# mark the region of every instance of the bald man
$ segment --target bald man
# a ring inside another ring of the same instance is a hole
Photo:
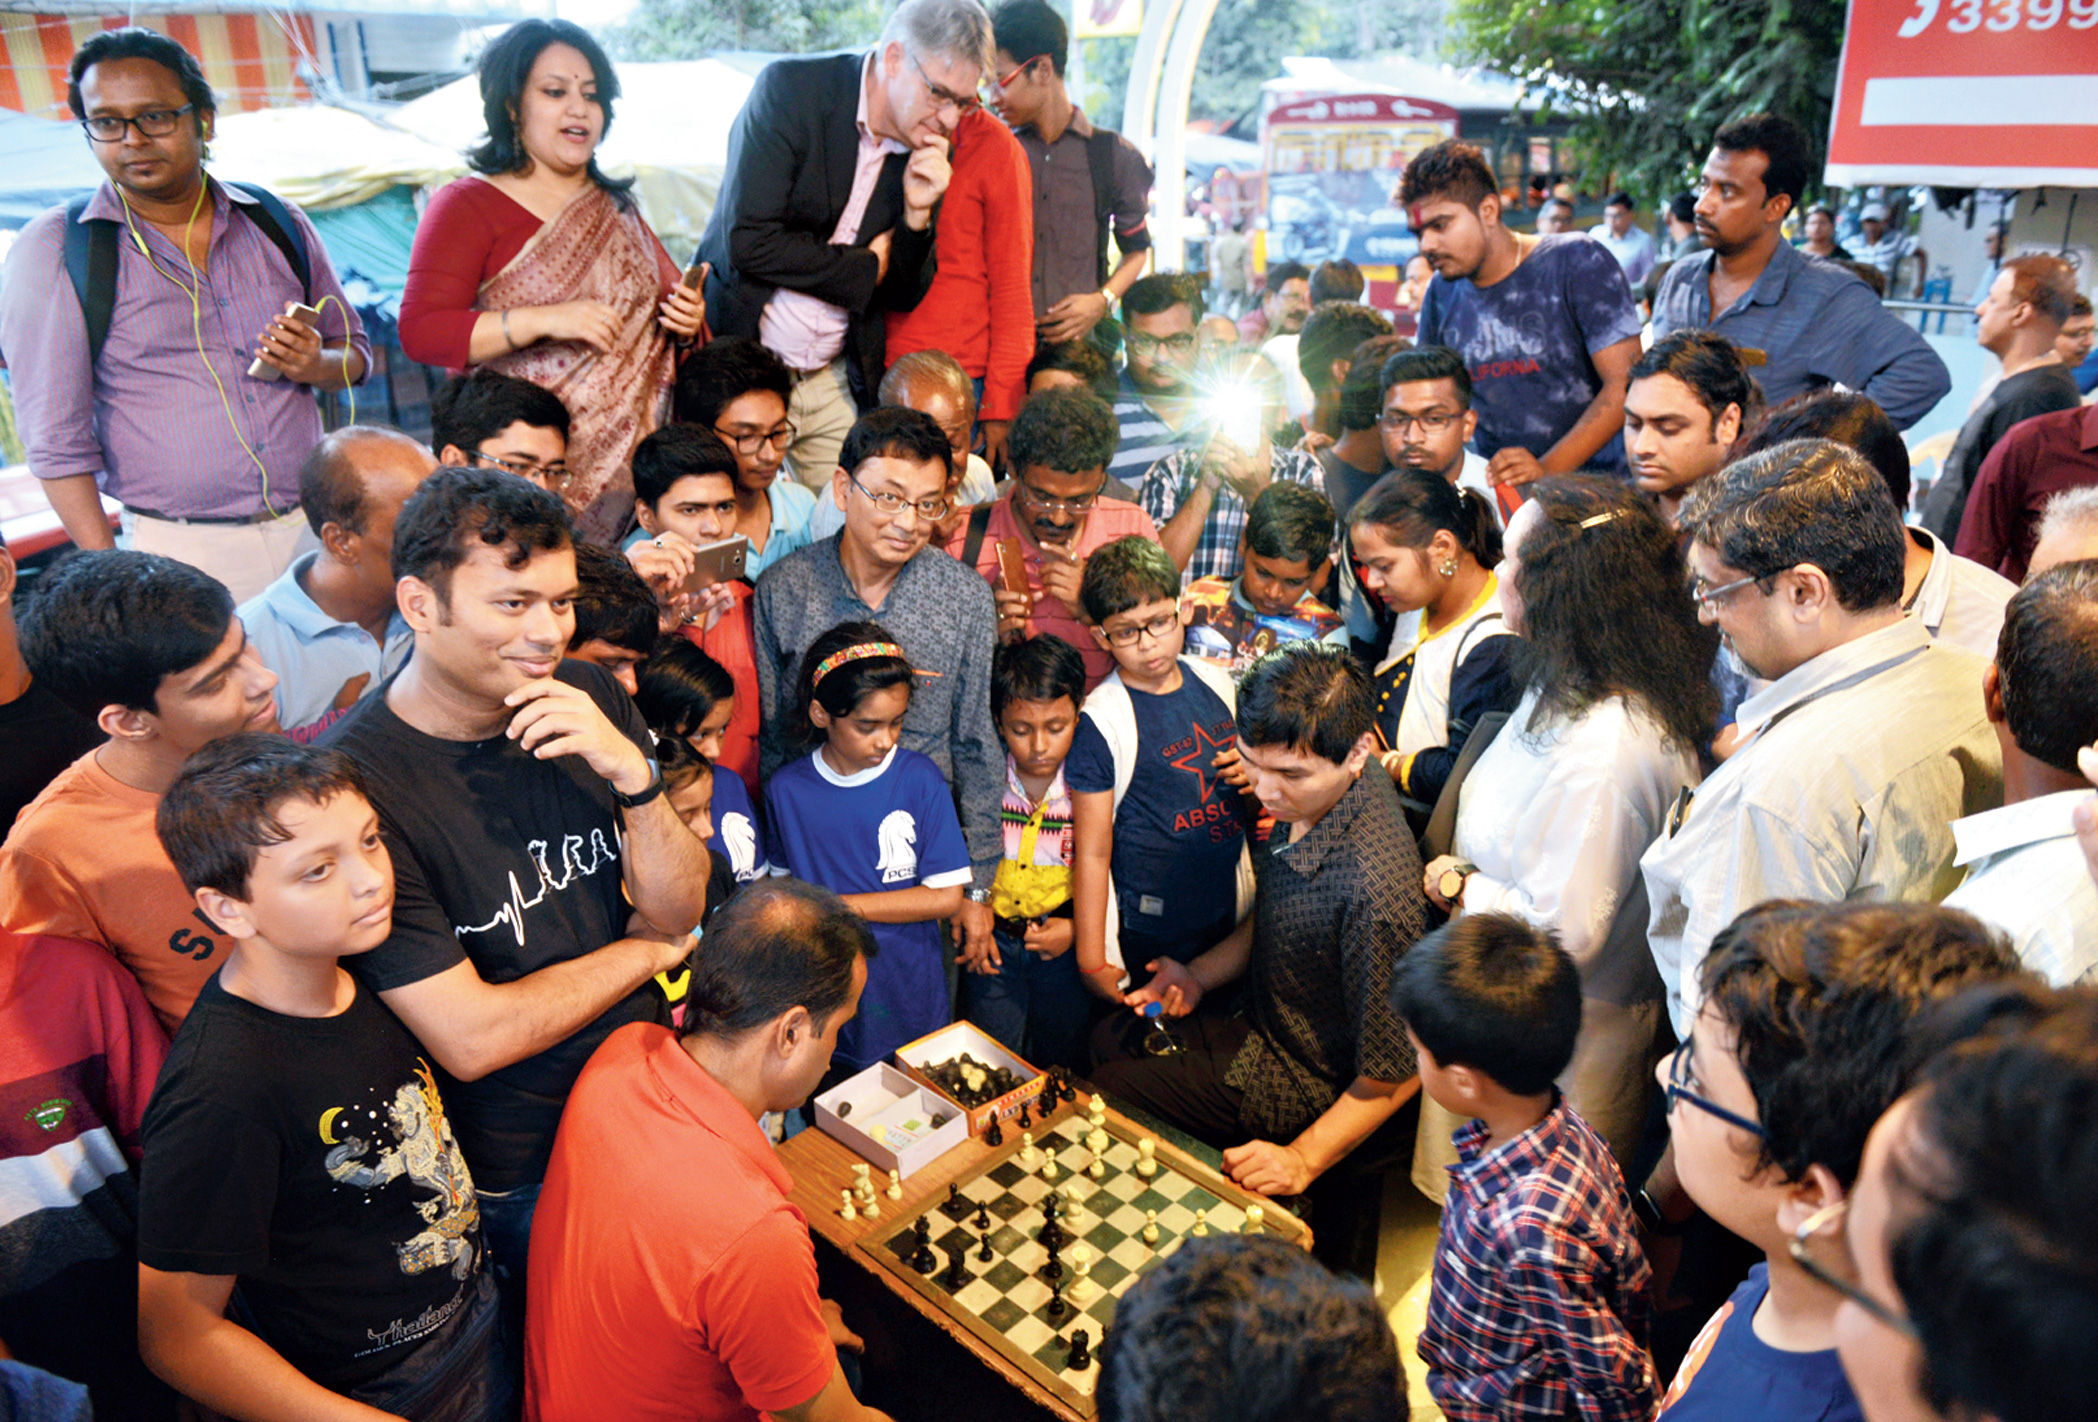
[[[989,464],[971,451],[977,408],[974,383],[954,357],[939,350],[921,350],[901,356],[890,366],[878,389],[879,404],[912,409],[930,416],[946,436],[953,454],[953,481],[949,493],[958,511],[991,500],[995,495],[995,478]],[[817,542],[842,529],[845,515],[828,486],[819,490],[808,523],[809,542]]]
[[[280,577],[237,611],[251,644],[280,679],[277,691],[281,726],[296,740],[310,740],[363,696],[378,688],[406,661],[412,646],[412,633],[396,611],[390,552],[395,522],[401,507],[437,464],[426,446],[393,429],[352,425],[325,436],[307,458],[300,477],[301,505],[323,547],[298,557]]]

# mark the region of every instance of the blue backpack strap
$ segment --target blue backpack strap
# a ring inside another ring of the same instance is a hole
[[[237,189],[254,199],[254,205],[239,209],[282,253],[298,279],[308,305],[312,304],[312,286],[310,258],[302,230],[280,198],[259,185],[229,181],[228,185]]]
[[[82,222],[81,217],[93,197],[92,193],[75,198],[66,206],[63,240],[64,264],[83,313],[92,370],[105,343],[113,314],[118,260],[118,224],[105,218]]]

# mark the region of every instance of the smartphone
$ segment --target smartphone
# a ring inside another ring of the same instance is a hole
[[[1009,537],[998,540],[997,553],[1001,587],[1008,592],[1023,594],[1029,593],[1029,583],[1023,549],[1019,538]]]
[[[681,285],[688,289],[696,290],[700,288],[706,272],[706,263],[696,261],[685,270],[681,279]]]
[[[745,536],[740,534],[695,548],[695,566],[684,582],[682,590],[687,593],[698,593],[713,585],[743,577],[750,543]]]
[[[319,331],[320,312],[314,308],[295,301],[287,303],[284,315],[299,321]],[[267,381],[274,381],[282,378],[282,372],[274,366],[267,363],[258,356],[246,371],[250,377]]]

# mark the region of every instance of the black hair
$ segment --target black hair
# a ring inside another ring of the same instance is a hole
[[[1390,1005],[1439,1066],[1470,1066],[1510,1093],[1528,1097],[1546,1092],[1571,1061],[1583,1014],[1579,971],[1554,932],[1505,913],[1468,914],[1420,939],[1402,956],[1391,975]]]
[[[1606,209],[1615,206],[1620,206],[1629,210],[1636,209],[1636,204],[1628,192],[1620,190],[1609,195],[1605,200],[1603,205]]]
[[[1476,211],[1487,197],[1498,195],[1499,185],[1479,146],[1451,138],[1431,146],[1413,157],[1405,168],[1396,192],[1396,205],[1406,209],[1433,198],[1448,198]]]
[[[1083,657],[1075,646],[1054,635],[1038,634],[1013,643],[1000,643],[993,652],[990,700],[994,724],[999,721],[1006,706],[1015,701],[1050,702],[1068,696],[1075,711],[1082,708],[1086,693],[1086,672]]]
[[[1766,171],[1762,177],[1767,199],[1785,194],[1796,208],[1802,196],[1809,176],[1810,159],[1805,134],[1791,120],[1769,113],[1755,113],[1738,118],[1720,127],[1713,140],[1714,150],[1732,153],[1759,151],[1766,157]]]
[[[1392,323],[1378,311],[1366,306],[1338,300],[1316,305],[1306,320],[1298,339],[1298,368],[1306,383],[1316,392],[1328,389],[1331,381],[1330,368],[1333,361],[1348,358],[1363,342],[1392,333]]]
[[[953,450],[945,433],[929,415],[901,406],[881,405],[859,417],[844,440],[839,455],[839,465],[855,474],[866,461],[880,456],[916,463],[938,463],[944,481],[953,478]]]
[[[1193,323],[1198,327],[1206,311],[1202,288],[1198,279],[1188,274],[1158,272],[1139,278],[1122,297],[1122,316],[1125,322],[1135,317],[1161,314],[1176,305],[1187,305]]]
[[[914,690],[914,670],[906,657],[884,654],[863,656],[836,664],[818,680],[817,667],[836,654],[858,645],[886,643],[896,645],[894,638],[877,623],[862,621],[838,624],[818,636],[801,659],[795,683],[795,715],[790,719],[788,731],[803,744],[814,744],[826,738],[810,716],[811,706],[820,705],[832,719],[848,718],[869,695],[902,685],[909,694]]]
[[[1410,339],[1396,335],[1379,335],[1360,343],[1350,355],[1350,369],[1338,392],[1336,421],[1342,433],[1369,430],[1377,427],[1381,418],[1383,397],[1382,368],[1391,355],[1414,348]]]
[[[2085,1414],[2090,1394],[2090,1339],[2098,1330],[2098,1211],[2098,993],[2087,986],[2058,992],[2006,984],[1977,990],[1957,1004],[1981,1019],[1980,1033],[1931,1062],[1908,1134],[1916,1145],[1896,1157],[1895,1170],[1923,1208],[1896,1230],[1890,1248],[1893,1278],[1923,1347],[1923,1394],[1942,1415],[2010,1422],[2049,1422]]]
[[[717,706],[737,694],[733,678],[725,667],[682,635],[665,638],[638,671],[635,700],[645,722],[659,738],[681,740],[694,734]]]
[[[1907,533],[1878,472],[1855,450],[1826,439],[1799,439],[1777,444],[1731,463],[1693,487],[1679,514],[1680,530],[1741,573],[1767,579],[1801,564],[1813,564],[1826,574],[1841,607],[1856,613],[1898,605],[1903,589]]]
[[[1912,483],[1911,460],[1901,433],[1881,407],[1869,397],[1853,392],[1826,388],[1797,395],[1764,414],[1729,450],[1729,459],[1734,461],[1791,440],[1828,439],[1857,451],[1874,467],[1887,487],[1898,509],[1907,507]]]
[[[641,440],[631,455],[632,482],[637,502],[653,511],[682,478],[715,474],[728,479],[733,489],[738,469],[735,453],[711,429],[692,423],[670,423],[659,428]]]
[[[37,578],[34,593],[20,608],[20,648],[35,680],[90,721],[110,704],[141,712],[158,712],[156,696],[163,680],[203,664],[225,642],[235,614],[235,602],[225,585],[191,565],[159,555],[114,549],[80,552],[58,559]]]
[[[705,776],[712,776],[715,771],[714,765],[682,736],[662,736],[655,741],[653,753],[666,788],[676,790]]]
[[[1264,558],[1303,561],[1312,570],[1331,557],[1336,519],[1332,504],[1317,490],[1293,482],[1275,481],[1262,491],[1248,508],[1243,536],[1249,551]]]
[[[1262,289],[1264,294],[1278,293],[1283,285],[1292,280],[1305,280],[1308,286],[1311,274],[1310,269],[1301,263],[1290,261],[1281,261],[1269,265],[1263,275]]]
[[[1671,217],[1680,224],[1694,224],[1696,199],[1690,192],[1678,192],[1668,200],[1667,209]]]
[[[1503,555],[1503,538],[1492,505],[1474,490],[1460,488],[1436,473],[1407,468],[1393,468],[1377,480],[1348,513],[1349,530],[1374,525],[1385,539],[1399,546],[1424,550],[1438,531],[1448,531],[1462,549],[1486,569],[1498,565]]]
[[[1746,911],[1717,935],[1699,973],[1704,1001],[1735,1034],[1734,1055],[1756,1100],[1760,1137],[1755,1170],[1775,1167],[1786,1182],[1798,1182],[1815,1163],[1831,1171],[1847,1191],[1854,1184],[1870,1127],[1907,1087],[1919,1040],[1916,1024],[1930,1006],[1971,985],[2018,974],[2021,965],[2005,940],[1969,915],[1929,904],[1812,903],[1774,899]]]
[[[1088,558],[1081,583],[1080,600],[1087,616],[1096,626],[1110,617],[1150,602],[1179,599],[1182,587],[1180,572],[1160,543],[1140,535],[1127,535],[1102,546]]]
[[[1737,407],[1744,423],[1759,403],[1759,393],[1735,345],[1724,337],[1702,329],[1686,328],[1669,333],[1640,355],[1631,370],[1629,380],[1635,381],[1659,375],[1671,376],[1688,388],[1709,415],[1715,429],[1729,404]]]
[[[2098,560],[2063,563],[2036,576],[2009,599],[1995,656],[2007,729],[2022,752],[2055,769],[2077,775],[2079,749],[2098,740]]]
[[[1113,383],[1113,373],[1107,354],[1090,341],[1078,340],[1061,343],[1041,342],[1037,347],[1026,371],[1026,383],[1030,388],[1036,375],[1046,371],[1064,372],[1077,376],[1096,392]]]
[[[1062,16],[1044,0],[1003,0],[992,11],[990,16],[995,46],[1023,65],[1044,54],[1050,58],[1055,73],[1061,78],[1066,72],[1069,40],[1067,27]]]
[[[1380,372],[1381,393],[1386,396],[1394,385],[1405,383],[1421,383],[1445,380],[1452,382],[1457,394],[1460,411],[1472,408],[1473,386],[1468,367],[1459,353],[1445,346],[1421,346],[1396,352],[1386,359]]]
[[[784,407],[792,401],[793,373],[777,355],[754,339],[740,336],[717,336],[685,358],[678,368],[672,399],[675,420],[711,428],[726,407],[750,392],[768,392],[778,395]]]
[[[73,54],[68,70],[67,104],[76,120],[87,117],[80,83],[87,71],[98,63],[128,59],[144,59],[160,65],[176,77],[187,103],[194,108],[193,120],[201,134],[203,118],[216,113],[216,97],[197,59],[176,41],[154,30],[139,26],[127,26],[91,34]]]
[[[1552,717],[1575,718],[1609,696],[1622,696],[1646,714],[1681,748],[1702,748],[1714,732],[1719,703],[1709,675],[1720,642],[1717,629],[1700,625],[1678,541],[1646,498],[1619,480],[1604,478],[1552,478],[1526,486],[1544,518],[1531,526],[1522,543],[1514,583],[1523,607],[1524,636],[1515,645],[1514,674],[1538,699],[1531,729],[1540,731]]]
[[[1344,258],[1322,261],[1311,273],[1308,284],[1311,302],[1314,307],[1331,301],[1359,303],[1366,288],[1366,280],[1358,265]]]
[[[1306,1251],[1267,1236],[1225,1236],[1191,1240],[1147,1270],[1120,1301],[1101,1347],[1097,1399],[1101,1422],[1190,1422],[1190,1418],[1235,1422],[1404,1422],[1408,1415],[1405,1379],[1393,1331],[1366,1284],[1331,1273]]]
[[[571,430],[571,415],[559,397],[538,384],[484,367],[446,381],[430,399],[432,452],[440,455],[447,446],[470,456],[483,444],[514,424],[558,430],[565,443]]]
[[[291,837],[276,813],[290,800],[319,805],[346,791],[366,798],[365,784],[357,764],[341,752],[304,746],[275,733],[242,732],[212,742],[191,754],[159,802],[155,819],[157,836],[187,890],[209,888],[244,902],[259,851]]]
[[[695,957],[684,1034],[733,1039],[771,1022],[797,1006],[805,1008],[820,1032],[851,998],[854,962],[877,956],[877,942],[866,922],[829,889],[790,878],[774,878],[744,886],[708,919],[705,950]]]
[[[1374,699],[1368,673],[1346,649],[1313,640],[1289,642],[1257,658],[1243,675],[1237,689],[1235,719],[1240,744],[1281,747],[1307,753],[1337,765],[1345,762],[1363,737],[1376,730]]]
[[[556,43],[578,50],[590,67],[595,86],[595,102],[604,116],[599,143],[609,132],[620,87],[614,66],[590,32],[568,20],[531,18],[518,22],[493,40],[483,51],[477,65],[487,139],[467,154],[468,165],[478,174],[523,174],[532,161],[521,140],[517,115],[532,68],[543,51]],[[594,152],[585,170],[593,183],[627,208],[632,208],[632,178],[615,180],[603,173]]]
[[[568,645],[571,653],[596,639],[646,657],[656,648],[660,633],[658,608],[653,593],[623,555],[590,543],[578,542],[574,545],[579,583],[574,601],[574,629]]]
[[[535,554],[568,548],[575,542],[568,511],[558,496],[505,470],[450,466],[437,469],[405,504],[396,522],[391,558],[395,578],[415,577],[429,585],[448,606],[451,573],[466,560],[474,543],[504,550],[504,565],[512,570],[524,568]]]
[[[1008,433],[1007,459],[1016,479],[1026,468],[1035,467],[1063,474],[1078,474],[1102,470],[1114,456],[1120,440],[1120,428],[1112,408],[1091,390],[1080,388],[1049,390],[1027,401],[1012,422]]]
[[[398,442],[424,458],[421,445],[399,431],[376,426],[351,425],[326,433],[307,455],[299,474],[300,507],[316,537],[331,522],[354,534],[365,534],[370,511],[367,484],[358,466],[356,450],[360,444],[388,445]]]

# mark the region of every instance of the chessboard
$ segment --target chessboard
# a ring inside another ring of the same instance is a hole
[[[915,1209],[861,1236],[857,1247],[902,1284],[1085,1418],[1093,1416],[1098,1350],[1121,1295],[1156,1262],[1199,1233],[1238,1233],[1247,1230],[1248,1205],[1262,1208],[1257,1229],[1297,1244],[1308,1244],[1308,1230],[1295,1216],[1242,1190],[1174,1147],[1115,1117],[1102,1123],[1108,1137],[1099,1179],[1088,1173],[1095,1155],[1085,1142],[1094,1124],[1078,1109],[1070,1107],[1032,1131],[1035,1161],[1024,1165],[1022,1131],[1007,1128],[1005,1146],[987,1162],[957,1177],[945,1199],[927,1198]],[[1146,1179],[1137,1169],[1149,1138],[1156,1171]],[[1057,1229],[1049,1233],[1054,1252],[1041,1241],[1053,1214]],[[967,1279],[954,1275],[958,1254]],[[1149,1225],[1156,1225],[1156,1241],[1144,1238]],[[1078,1333],[1087,1335],[1074,1360]]]

